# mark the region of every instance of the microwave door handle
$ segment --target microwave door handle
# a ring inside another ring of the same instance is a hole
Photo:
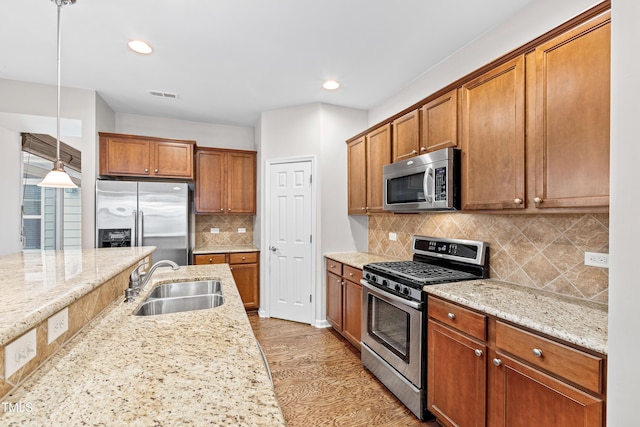
[[[425,177],[423,185],[424,185],[425,198],[428,203],[433,204],[433,190],[434,186],[433,169],[432,167],[428,167],[425,173]]]

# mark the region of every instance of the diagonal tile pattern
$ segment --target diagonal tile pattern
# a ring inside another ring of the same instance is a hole
[[[235,215],[216,214],[212,215],[196,215],[195,236],[195,247],[214,246],[245,245],[249,245],[253,244],[254,215]],[[219,228],[219,234],[214,234],[210,232],[210,228]],[[246,233],[238,233],[238,228],[246,228]]]
[[[608,252],[609,214],[496,215],[458,213],[385,214],[369,216],[368,250],[374,253],[407,259],[411,258],[411,239],[414,234],[487,241],[490,245],[490,273],[492,278],[598,302],[608,303],[608,270],[584,265],[584,252]],[[390,241],[388,237],[389,232],[397,233],[397,241]]]

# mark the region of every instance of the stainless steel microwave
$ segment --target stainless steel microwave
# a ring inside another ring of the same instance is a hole
[[[383,166],[383,210],[403,212],[413,212],[431,210],[456,210],[460,208],[460,151],[452,148],[446,148]]]

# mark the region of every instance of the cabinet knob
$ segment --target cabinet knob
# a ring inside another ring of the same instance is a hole
[[[233,270],[233,267],[230,267],[230,270]]]
[[[154,169],[154,173],[158,173],[158,169]]]
[[[502,362],[500,359],[496,358],[493,359],[493,364],[496,366],[501,366]]]
[[[243,261],[247,259],[246,258],[244,255],[242,258]]]
[[[146,167],[144,170],[145,173],[148,173],[149,171]]]
[[[229,211],[231,211],[231,208],[226,209]]]
[[[543,200],[543,199],[539,197],[535,197],[534,200],[534,202],[538,204],[542,202]]]
[[[543,355],[543,353],[541,349],[534,348],[532,351],[533,355],[537,357],[542,357]]]
[[[354,274],[350,272],[349,274],[351,278],[352,276],[353,278]]]
[[[417,151],[416,150],[412,150],[411,154],[417,154]]]
[[[483,351],[479,349],[475,349],[474,352],[475,355],[479,357],[481,357],[483,355]]]
[[[514,201],[515,204],[522,204],[523,202],[524,201],[520,198],[515,198]]]
[[[212,263],[213,261],[213,259],[211,258],[209,258],[209,262]]]
[[[366,207],[362,207],[361,210],[363,210],[363,211],[367,209]]]
[[[456,317],[454,313],[448,313],[447,316],[450,320],[454,320]]]
[[[427,148],[425,147],[421,147],[420,150],[422,152],[426,152],[427,150]]]
[[[220,211],[224,211],[224,208],[221,208]]]

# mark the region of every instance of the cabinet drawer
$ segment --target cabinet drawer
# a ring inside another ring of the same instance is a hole
[[[198,265],[207,264],[220,264],[227,263],[226,254],[203,254],[199,255],[194,255],[194,264]]]
[[[501,349],[514,355],[534,365],[598,393],[602,393],[603,359],[564,345],[508,325],[501,322],[496,322],[496,346]]]
[[[229,263],[232,264],[255,263],[258,261],[258,252],[245,252],[241,253],[229,253]]]
[[[352,267],[348,265],[343,265],[343,272],[342,276],[346,279],[356,283],[360,284],[360,280],[362,279],[362,270]]]
[[[330,272],[339,276],[342,276],[343,266],[343,264],[328,258],[326,260],[326,269],[329,273]]]
[[[486,316],[445,301],[433,297],[429,297],[428,304],[428,315],[432,318],[463,332],[481,340],[486,340]]]

